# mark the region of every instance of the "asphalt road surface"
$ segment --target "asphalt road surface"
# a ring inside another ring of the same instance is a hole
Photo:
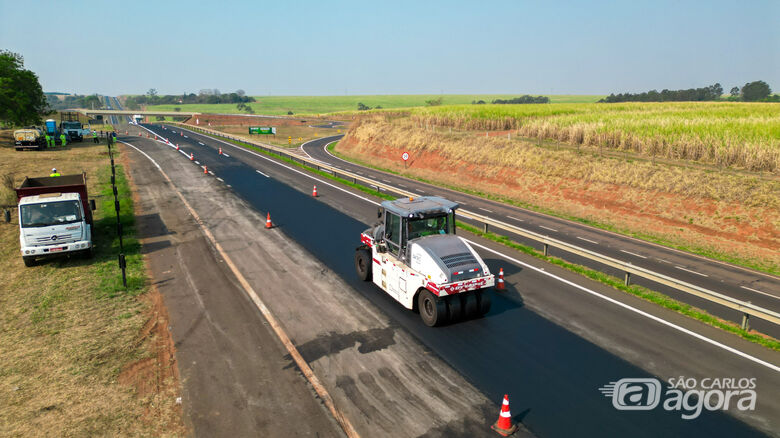
[[[749,436],[775,433],[780,429],[780,401],[774,396],[780,387],[779,354],[713,328],[501,246],[460,233],[474,243],[492,271],[505,270],[509,291],[493,294],[493,307],[486,317],[434,329],[424,326],[416,314],[405,309],[371,284],[356,280],[352,258],[361,232],[375,220],[376,201],[366,195],[308,175],[299,170],[209,137],[172,127],[144,125],[182,148],[183,154],[160,142],[153,146],[186,161],[184,154],[194,153],[193,166],[206,165],[211,173],[202,177],[217,179],[263,215],[270,211],[281,231],[302,245],[355,291],[456,369],[492,400],[500,400],[504,393],[510,393],[513,412],[537,436],[697,436],[720,435]],[[755,410],[702,411],[696,420],[681,420],[681,412],[657,408],[644,411],[618,411],[598,388],[623,378],[658,378],[662,381],[682,376],[700,379],[718,377],[755,378],[758,400]],[[317,183],[320,199],[310,197],[312,185]],[[330,140],[320,140],[310,145],[321,148]],[[221,146],[228,155],[218,155],[217,148]]]
[[[302,151],[311,158],[345,170],[365,176],[395,187],[421,194],[435,194],[460,202],[463,209],[581,247],[677,279],[772,310],[780,312],[780,278],[687,253],[528,210],[439,187],[353,164],[334,156],[325,148],[330,142],[338,140],[342,136],[334,136],[325,141],[312,141],[301,146]],[[741,323],[741,313],[666,286],[633,275],[632,282],[666,294],[676,299],[706,310],[722,318]],[[624,272],[552,247],[549,254],[622,278]],[[775,337],[780,337],[780,327],[754,318],[750,326]],[[540,249],[541,243],[498,229],[491,229],[495,233],[509,236],[516,241]]]

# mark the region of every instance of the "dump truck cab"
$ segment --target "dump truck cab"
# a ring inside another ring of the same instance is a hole
[[[424,323],[431,326],[484,315],[490,308],[488,289],[495,285],[495,279],[483,261],[465,240],[456,235],[455,212],[459,205],[442,197],[405,198],[382,202],[378,215],[382,222],[360,234],[362,245],[356,249],[355,262],[356,271],[362,280],[370,280],[407,308],[418,310]]]

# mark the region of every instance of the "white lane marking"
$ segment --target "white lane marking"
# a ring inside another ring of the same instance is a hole
[[[464,205],[469,205],[464,201],[455,201],[459,204]]]
[[[780,373],[780,367],[750,355],[700,334],[633,307],[610,297],[606,296],[575,283],[550,273],[541,268],[536,267],[513,258],[502,253],[467,239],[463,239],[468,241],[470,244],[502,257],[512,262],[528,268],[578,289],[628,310],[650,319],[710,344],[762,365],[775,371]]]
[[[399,184],[401,183],[397,184],[401,187],[407,188],[408,187],[403,184]]]
[[[229,155],[225,153],[223,153],[224,156],[228,158],[230,158],[230,155]]]
[[[179,190],[175,189],[176,193],[204,233],[224,259],[244,290],[265,318],[313,388],[339,424],[348,436],[358,436],[349,420],[336,408],[330,395],[317,376],[295,346],[281,325],[230,258],[208,227],[204,225],[199,216]],[[151,157],[142,151],[127,143],[121,142],[132,147],[145,156],[156,166],[166,180],[172,185],[174,184],[169,177]]]
[[[698,275],[705,277],[709,277],[708,276],[707,274],[700,273],[696,271],[690,270],[676,265],[675,268],[692,273]]]
[[[205,146],[205,144],[199,141],[198,143],[203,146]]]
[[[214,176],[214,173],[212,171],[208,171],[209,174],[213,176]]]
[[[671,264],[671,262],[667,260],[658,258],[657,260],[658,260],[665,263]]]
[[[299,148],[308,158],[313,159],[310,154],[308,154],[304,148],[307,144],[321,139],[316,138],[318,139],[315,139],[305,142],[299,146]]]
[[[259,170],[256,170],[256,172],[268,178],[271,178],[266,174],[264,173]]]
[[[558,230],[548,227],[541,225],[540,226],[540,227],[546,229],[550,231],[557,232],[558,232]]]
[[[199,161],[195,161],[195,164],[200,165],[200,162]]]
[[[621,249],[620,252],[621,252],[638,257],[645,259],[648,257],[642,255],[631,252],[624,250]]]
[[[189,155],[184,151],[180,149],[179,152],[186,157],[190,158],[189,157]]]
[[[491,210],[480,207],[478,207],[478,209],[489,213],[493,213],[493,211]]]
[[[577,236],[575,237],[580,240],[581,240],[595,244],[598,244],[598,242],[588,239]]]
[[[521,219],[511,216],[506,216],[510,219],[511,219],[521,222],[525,222],[523,221],[525,220]]]
[[[218,177],[216,179],[222,182],[224,182],[224,180],[222,178]]]
[[[183,135],[184,138],[190,138],[186,135]]]
[[[679,326],[663,319],[601,294],[582,286],[547,272],[542,268],[538,268],[476,243],[477,242],[468,241],[476,246],[498,255],[510,261],[541,273],[590,294],[605,300],[625,309],[650,319],[717,347],[764,366],[780,373],[780,367],[752,356],[734,348],[713,340],[705,336]],[[255,156],[314,180],[377,206],[381,205],[379,203],[299,170],[295,169],[255,152],[221,140],[214,139],[239,150]],[[151,160],[149,156],[140,151]],[[130,145],[137,150],[134,146]]]
[[[363,175],[363,173],[359,171],[355,172],[360,175]]]
[[[391,183],[391,181],[386,179],[382,179],[383,182],[387,183]]]
[[[780,300],[780,297],[775,295],[774,295],[761,291],[745,286],[740,286],[741,288],[757,293],[768,296],[772,298]]]

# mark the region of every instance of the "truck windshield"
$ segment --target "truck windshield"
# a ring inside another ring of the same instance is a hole
[[[409,240],[420,237],[439,234],[451,234],[451,226],[453,225],[451,215],[443,214],[442,215],[417,219],[408,219],[408,238]]]
[[[79,201],[71,200],[73,201],[63,201],[35,204],[21,205],[21,221],[22,227],[40,227],[80,222],[82,219]]]
[[[81,123],[79,122],[64,122],[62,123],[63,129],[81,129],[82,127]]]

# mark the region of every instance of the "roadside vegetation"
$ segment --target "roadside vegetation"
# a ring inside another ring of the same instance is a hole
[[[169,380],[159,387],[156,376],[136,372],[134,365],[155,358],[155,337],[144,327],[149,325],[151,308],[144,264],[138,240],[134,237],[132,197],[121,165],[117,165],[117,179],[127,261],[127,290],[123,287],[117,262],[118,242],[109,164],[105,143],[96,146],[86,142],[65,149],[39,152],[17,152],[4,144],[0,149],[0,175],[3,182],[0,192],[0,205],[15,204],[16,198],[11,187],[19,185],[24,177],[46,175],[55,166],[63,174],[87,172],[90,197],[96,199],[94,239],[96,246],[94,259],[62,258],[45,260],[30,268],[25,267],[19,254],[18,219],[14,210],[10,223],[0,222],[0,317],[0,407],[0,436],[38,436],[55,434],[66,436],[158,436],[184,433],[180,410],[176,403],[177,382]],[[135,388],[146,386],[156,389],[141,394]]]
[[[462,105],[411,109],[411,119],[420,127],[448,127],[461,130],[506,130],[527,138],[556,141],[572,145],[632,152],[650,158],[655,157],[689,161],[760,172],[780,173],[780,109],[775,103],[686,102],[679,103],[564,104],[536,105]]]

